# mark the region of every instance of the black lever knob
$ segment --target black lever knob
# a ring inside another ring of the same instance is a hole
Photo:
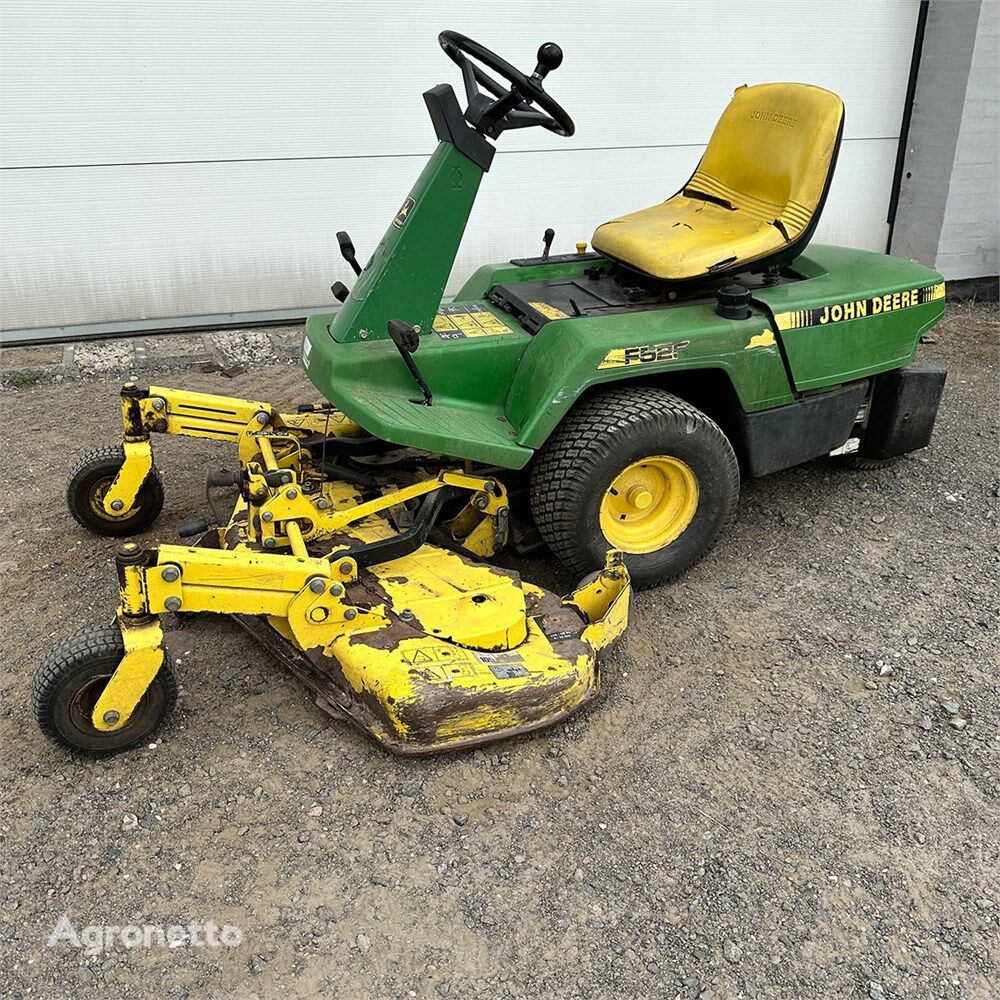
[[[548,259],[552,243],[554,239],[555,233],[552,228],[547,228],[543,235],[543,259]]]
[[[345,260],[352,268],[359,277],[362,269],[356,258],[356,252],[352,241],[348,233],[341,231],[336,234],[341,253]]]
[[[346,301],[350,293],[348,287],[343,283],[337,280],[331,287],[331,292],[335,298],[342,303]]]
[[[419,346],[419,336],[414,327],[402,320],[395,319],[388,322],[387,329],[390,337],[398,349],[408,354],[415,352]]]
[[[533,75],[540,79],[545,77],[547,73],[559,67],[563,60],[563,52],[560,46],[553,42],[547,42],[540,46],[537,55],[537,64]]]

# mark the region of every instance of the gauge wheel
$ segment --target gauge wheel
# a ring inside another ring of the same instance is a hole
[[[90,718],[94,707],[112,675],[125,654],[124,642],[118,626],[103,626],[83,631],[56,646],[45,658],[35,674],[32,691],[32,707],[37,723],[46,736],[68,748],[92,756],[102,756],[125,750],[147,741],[175,706],[178,692],[176,675],[170,655],[165,651],[162,665],[125,725],[115,732],[104,732],[95,728]]]
[[[131,536],[146,530],[155,520],[162,509],[164,498],[162,482],[155,467],[151,469],[139,490],[134,504],[129,510],[116,514],[107,512],[103,505],[103,499],[125,461],[124,449],[120,445],[100,447],[84,454],[72,471],[67,489],[67,503],[70,513],[81,526],[97,534],[109,537]]]
[[[651,386],[628,386],[587,399],[566,417],[543,448],[532,472],[531,491],[532,510],[538,530],[557,556],[575,573],[585,573],[603,565],[608,548],[621,549],[635,587],[652,587],[683,573],[707,553],[734,518],[740,483],[738,461],[726,434],[707,415],[676,396]]]

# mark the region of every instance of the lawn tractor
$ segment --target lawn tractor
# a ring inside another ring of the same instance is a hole
[[[235,445],[239,463],[208,481],[239,493],[231,517],[181,525],[182,545],[124,545],[116,556],[121,601],[113,625],[84,632],[54,648],[36,673],[32,705],[43,732],[73,749],[100,755],[144,742],[173,707],[178,686],[160,625],[163,613],[231,613],[309,687],[320,705],[397,753],[416,754],[462,748],[552,724],[592,700],[600,689],[597,656],[626,629],[631,590],[674,578],[703,556],[734,517],[740,482],[833,453],[870,467],[929,443],[945,372],[913,361],[920,335],[940,319],[945,305],[942,277],[925,266],[879,254],[809,243],[827,196],[843,131],[844,109],[838,96],[815,86],[779,83],[737,88],[690,179],[668,200],[605,222],[572,254],[551,254],[552,230],[545,230],[542,254],[480,267],[447,304],[442,295],[476,196],[503,131],[533,127],[572,137],[574,122],[543,86],[564,57],[557,44],[544,44],[529,75],[466,36],[444,31],[439,44],[462,71],[467,105],[444,83],[423,94],[439,143],[364,267],[346,233],[337,236],[357,283],[332,287],[339,309],[308,318],[301,361],[321,400],[290,414],[264,402],[130,383],[121,390],[122,442],[84,455],[68,484],[69,509],[81,526],[108,537],[131,536],[151,526],[164,501],[150,440],[159,433],[218,439]],[[582,583],[562,599],[486,562],[507,544],[522,554],[545,544]]]

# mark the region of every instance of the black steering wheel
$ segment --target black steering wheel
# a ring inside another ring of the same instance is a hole
[[[561,47],[551,42],[544,44],[538,49],[536,70],[529,77],[496,54],[470,38],[453,31],[443,31],[438,38],[443,51],[461,68],[469,105],[464,116],[468,122],[489,137],[495,137],[507,129],[540,126],[559,135],[568,137],[574,135],[575,127],[570,115],[543,89],[542,83],[545,76],[561,64],[563,57]],[[484,67],[494,72],[510,85],[505,86],[485,71]],[[480,92],[480,86],[492,94],[493,100]]]

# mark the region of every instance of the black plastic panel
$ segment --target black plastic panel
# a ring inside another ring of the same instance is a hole
[[[878,459],[890,458],[925,447],[930,443],[934,425],[946,377],[946,370],[936,365],[920,362],[876,376],[869,418],[861,444],[860,453],[863,457]]]
[[[799,400],[779,408],[743,415],[742,428],[745,459],[748,475],[758,477],[791,467],[829,453],[844,444],[850,436],[869,387],[868,379]]]

